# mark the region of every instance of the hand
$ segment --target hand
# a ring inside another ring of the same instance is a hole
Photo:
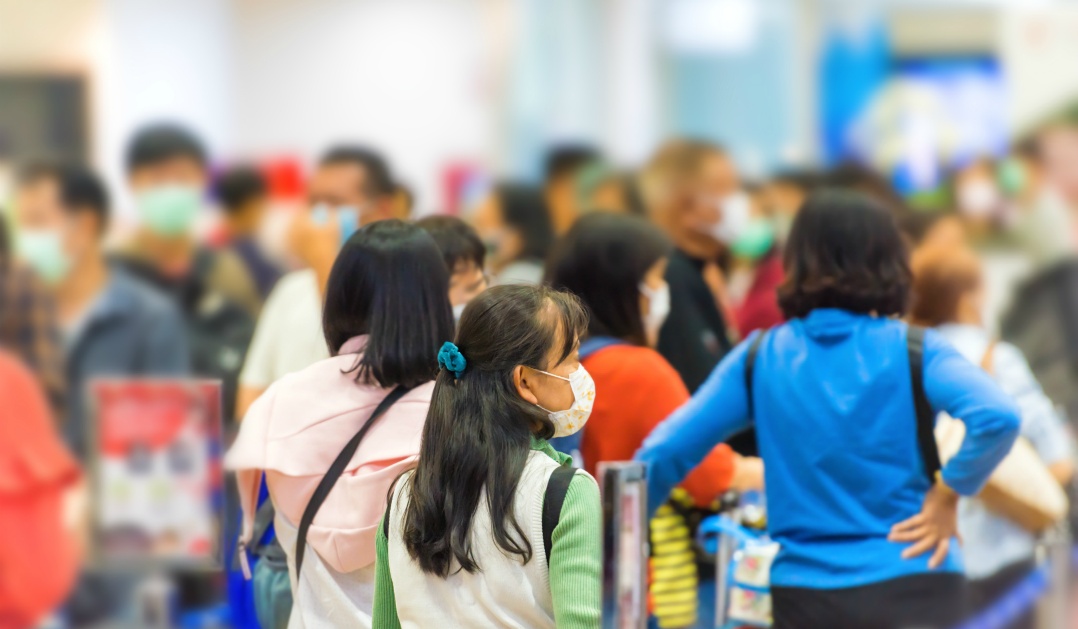
[[[937,482],[927,493],[920,513],[904,521],[893,526],[888,539],[893,542],[909,542],[913,543],[902,554],[903,559],[913,558],[934,550],[928,565],[931,570],[940,566],[947,556],[952,538],[957,537],[957,514],[958,494],[941,482]]]
[[[761,458],[755,457],[739,457],[735,460],[734,467],[734,473],[730,488],[740,492],[752,490],[762,490],[764,487],[764,464]]]

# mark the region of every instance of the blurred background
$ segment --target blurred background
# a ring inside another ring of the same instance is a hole
[[[137,591],[155,604],[227,611],[185,626],[257,626],[251,610],[237,610],[238,565],[232,558],[239,510],[227,491],[219,460],[242,412],[277,376],[323,357],[316,275],[288,285],[311,325],[295,343],[318,348],[264,373],[242,367],[268,355],[254,328],[274,325],[280,340],[298,329],[291,318],[268,324],[273,282],[332,265],[339,242],[291,219],[303,208],[360,208],[358,203],[325,200],[313,184],[317,172],[338,163],[357,165],[369,185],[376,170],[363,154],[325,158],[328,147],[353,144],[375,148],[393,165],[380,196],[393,198],[391,216],[461,215],[477,228],[490,264],[473,269],[482,284],[526,256],[490,248],[506,225],[486,226],[484,203],[497,181],[524,184],[542,200],[547,248],[579,216],[599,208],[654,217],[663,211],[643,188],[641,172],[664,170],[656,151],[675,138],[702,140],[692,169],[719,158],[719,183],[686,184],[686,196],[705,197],[716,218],[740,212],[742,236],[755,218],[765,233],[745,250],[722,234],[731,225],[680,225],[672,240],[683,253],[704,238],[708,259],[696,280],[714,293],[713,363],[748,332],[781,322],[773,292],[782,278],[780,246],[804,195],[823,184],[869,191],[893,210],[910,245],[971,246],[984,270],[984,294],[975,319],[987,332],[1020,346],[1064,424],[1078,415],[1078,228],[1078,0],[0,0],[0,226],[45,285],[26,292],[61,302],[59,320],[5,295],[24,289],[13,272],[0,287],[0,341],[9,333],[34,350],[21,357],[41,385],[72,455],[41,445],[45,464],[3,467],[27,452],[1,450],[0,538],[15,538],[17,508],[2,502],[9,488],[73,482],[84,468],[98,492],[65,501],[65,513],[97,507],[89,566],[109,554],[153,559],[138,585],[115,575],[88,585],[82,577],[75,594],[93,600],[122,597],[87,614],[96,621],[122,615]],[[153,355],[186,355],[139,369],[114,368],[107,354],[128,346],[85,325],[90,294],[104,286],[104,272],[71,273],[72,259],[104,264],[105,255],[150,261],[141,276],[176,303],[143,295],[139,313],[158,326]],[[76,185],[75,210],[110,205],[111,220],[70,229],[64,245],[40,238],[51,221],[32,187],[66,175],[23,169],[42,160],[84,163],[101,176],[111,203]],[[257,290],[224,286],[230,308],[206,312],[199,253],[234,247]],[[194,186],[192,233],[152,225],[140,196],[159,184]],[[100,392],[88,385],[99,375],[198,377],[159,383],[105,382]],[[131,149],[136,132],[166,122],[163,144]],[[510,223],[526,251],[528,223],[503,206],[495,223]],[[545,250],[528,252],[528,272],[541,274]],[[63,611],[40,626],[62,627],[75,616]],[[158,531],[148,543],[130,522]],[[179,581],[152,579],[160,571],[183,574]],[[73,575],[52,596],[76,590]],[[89,234],[104,226],[102,252]],[[132,240],[148,251],[141,257],[123,244]],[[699,385],[678,368],[690,391]]]
[[[203,135],[216,164],[244,158],[293,163],[301,170],[330,142],[354,138],[391,152],[396,169],[415,191],[420,214],[453,208],[461,173],[473,169],[537,180],[544,150],[553,143],[572,141],[595,145],[617,166],[636,166],[666,137],[688,135],[719,141],[731,151],[745,175],[756,179],[783,168],[829,163],[854,155],[872,159],[911,192],[937,186],[946,169],[978,155],[1001,155],[1011,141],[1070,104],[1078,92],[1078,6],[1069,1],[887,0],[854,3],[835,0],[400,0],[39,0],[31,3],[7,0],[0,3],[0,156],[7,164],[30,155],[78,156],[92,161],[120,194],[122,147],[133,130],[150,121],[177,120]]]

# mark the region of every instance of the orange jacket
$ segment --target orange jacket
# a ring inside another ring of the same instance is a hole
[[[63,520],[64,493],[80,478],[78,466],[58,436],[42,389],[30,373],[10,355],[0,352],[0,502],[0,629],[20,629],[34,624],[60,605],[73,586],[78,567],[74,539],[65,528]]]
[[[581,449],[587,471],[595,476],[598,463],[605,461],[630,461],[653,428],[689,399],[690,394],[674,368],[657,352],[649,348],[627,345],[614,345],[599,350],[581,362],[596,382],[596,400],[583,437]],[[735,453],[727,446],[721,443],[681,484],[693,497],[698,506],[705,507],[729,488],[734,472]]]

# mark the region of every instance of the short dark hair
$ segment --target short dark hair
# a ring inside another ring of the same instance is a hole
[[[264,198],[268,191],[268,185],[263,175],[256,168],[248,166],[238,166],[229,169],[220,175],[214,185],[214,194],[221,204],[224,211],[230,214],[237,212],[253,200]]]
[[[154,165],[175,158],[187,158],[197,162],[201,167],[206,167],[208,162],[207,152],[201,140],[192,132],[186,128],[173,123],[157,123],[137,130],[128,145],[126,155],[126,168],[129,173],[139,168]]]
[[[533,186],[508,182],[497,184],[495,191],[505,224],[518,231],[523,242],[523,249],[518,257],[523,260],[545,260],[555,239],[549,208],[542,190]]]
[[[836,308],[864,314],[875,313],[882,316],[901,315],[907,308],[911,279],[908,252],[897,227],[894,215],[879,201],[864,193],[848,190],[826,189],[813,193],[804,203],[793,224],[786,247],[784,261],[785,279],[779,290],[779,305],[788,319],[803,317],[818,308]]]
[[[489,507],[490,529],[487,534],[503,552],[528,564],[536,552],[522,530],[529,524],[518,520],[512,507],[521,498],[517,491],[531,448],[532,436],[549,439],[556,432],[547,412],[521,398],[514,383],[514,371],[520,365],[547,371],[571,356],[586,325],[585,314],[574,296],[542,286],[504,285],[490,288],[469,302],[462,315],[455,342],[466,361],[464,371],[457,374],[442,369],[437,378],[424,428],[418,465],[408,482],[411,488],[410,499],[403,518],[402,537],[405,547],[423,572],[445,578],[458,569],[473,574],[481,570],[472,548],[478,530],[472,525],[481,500]]]
[[[437,370],[437,354],[442,344],[452,337],[454,325],[447,290],[449,275],[435,242],[425,231],[414,225],[393,219],[371,223],[361,228],[345,243],[333,266],[327,283],[323,316],[324,337],[331,354],[337,354],[346,341],[355,336],[370,335],[366,348],[353,367],[357,380],[372,381],[383,387],[402,386],[413,387],[433,379]]]
[[[434,240],[441,252],[446,265],[451,275],[456,271],[458,265],[462,263],[471,263],[480,269],[484,269],[486,249],[474,228],[458,217],[446,215],[427,216],[415,223],[427,232]]]
[[[673,245],[665,235],[644,219],[638,217],[594,212],[581,218],[556,246],[547,264],[546,281],[555,288],[572,292],[583,302],[589,313],[588,335],[614,337],[639,345],[647,345],[647,340],[640,305],[640,284],[649,268],[672,251]]]
[[[601,159],[601,153],[594,147],[584,144],[565,144],[552,147],[548,151],[544,161],[544,177],[547,182],[571,173],[579,168]]]
[[[366,175],[366,185],[364,192],[370,195],[382,197],[394,194],[397,189],[389,164],[378,152],[365,147],[354,145],[340,145],[333,147],[324,154],[319,162],[320,166],[343,165],[352,165],[360,167]]]
[[[39,162],[28,165],[22,171],[19,178],[20,185],[28,185],[43,180],[50,180],[56,183],[59,193],[59,198],[62,209],[69,213],[85,211],[92,212],[97,220],[99,232],[103,233],[107,228],[110,220],[110,201],[106,186],[100,177],[91,170],[81,165],[68,163]]]

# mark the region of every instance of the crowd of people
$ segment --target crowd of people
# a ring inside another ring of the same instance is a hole
[[[137,219],[131,229],[116,229],[109,189],[84,165],[42,162],[23,168],[0,230],[0,389],[4,391],[0,425],[0,519],[15,523],[21,542],[0,535],[0,591],[0,626],[33,627],[50,618],[77,628],[124,615],[133,594],[129,578],[78,570],[88,542],[86,462],[95,446],[87,384],[102,377],[220,379],[238,507],[225,517],[227,570],[240,565],[253,581],[231,580],[265,629],[404,626],[599,627],[602,611],[602,513],[595,475],[601,463],[637,459],[648,465],[652,624],[667,629],[698,626],[701,582],[714,577],[701,567],[693,527],[728,492],[766,491],[769,535],[781,546],[770,576],[775,627],[950,627],[1033,571],[1037,534],[991,509],[977,496],[1021,434],[1061,488],[1072,483],[1075,454],[1066,415],[1068,383],[1049,356],[1031,368],[1043,318],[1015,315],[1004,297],[1059,275],[1076,248],[1072,201],[1035,136],[1002,161],[977,161],[958,170],[937,208],[919,208],[870,169],[858,166],[784,172],[764,181],[747,181],[721,146],[700,140],[670,140],[634,172],[613,169],[589,146],[564,146],[549,152],[542,186],[504,180],[459,215],[414,212],[412,196],[383,155],[361,145],[331,146],[311,170],[302,207],[279,212],[262,171],[246,164],[218,170],[197,136],[183,127],[160,123],[134,133],[124,160]],[[937,413],[965,424],[962,445],[941,463],[931,431]],[[1028,251],[1021,274],[994,271],[1014,250]],[[1067,292],[1065,278],[1042,290]],[[29,551],[48,546],[47,563]]]

